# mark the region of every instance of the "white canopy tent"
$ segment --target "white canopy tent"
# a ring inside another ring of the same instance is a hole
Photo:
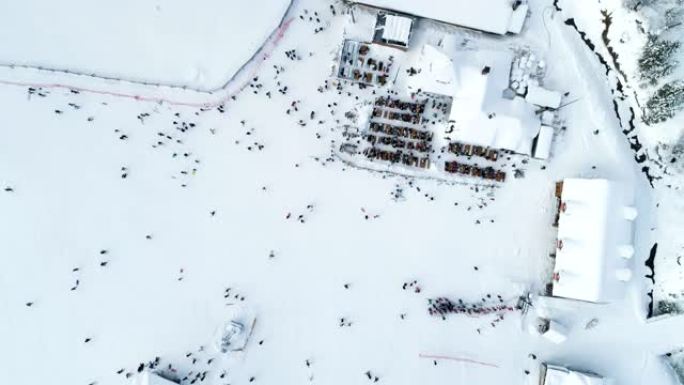
[[[385,22],[382,34],[382,39],[391,43],[396,43],[404,47],[408,46],[410,34],[413,22],[412,18],[395,15],[385,15]]]
[[[605,385],[605,382],[603,378],[594,374],[572,370],[559,366],[545,364],[544,376],[541,382],[541,385]]]
[[[625,219],[622,212],[626,200],[620,185],[604,179],[588,179],[571,178],[563,180],[558,227],[558,237],[552,294],[555,296],[592,302],[606,302],[622,294],[622,286],[615,273],[627,266],[627,260],[623,257],[625,245],[632,245],[632,235],[631,222]]]

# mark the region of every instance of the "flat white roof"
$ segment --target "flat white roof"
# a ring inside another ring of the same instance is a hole
[[[631,223],[623,217],[623,209],[625,205],[623,192],[618,185],[605,179],[590,179],[568,178],[563,181],[558,229],[559,246],[556,252],[552,294],[556,296],[593,302],[604,302],[617,296],[621,291],[620,283],[615,277],[615,271],[628,265],[620,255],[620,246],[631,244]]]
[[[452,100],[449,116],[449,121],[454,123],[454,130],[449,136],[454,140],[471,144],[510,150],[517,153],[531,155],[532,142],[539,132],[541,124],[540,119],[535,113],[536,108],[520,97],[506,98],[504,93],[509,87],[509,77],[513,53],[505,50],[501,51],[480,50],[474,51],[460,51],[452,58],[433,46],[425,45],[415,59],[407,66],[415,69],[419,72],[414,75],[405,75],[407,90],[409,94],[420,91],[450,96]]]
[[[519,97],[512,100],[503,99],[495,105],[480,111],[474,118],[464,121],[454,117],[456,124],[454,131],[451,135],[457,141],[513,151],[520,154],[531,155],[532,141],[540,127],[540,123],[525,101]],[[493,112],[494,116],[490,119],[488,111]]]
[[[408,46],[408,42],[413,20],[410,18],[402,16],[390,15],[385,15],[385,23],[383,31],[383,39],[390,41],[398,42]]]
[[[605,382],[603,378],[595,375],[578,371],[574,371],[560,366],[547,365],[547,368],[544,380],[543,385],[604,385]]]
[[[353,2],[410,14],[470,28],[503,35],[507,33],[513,16],[512,0],[488,0],[484,1],[462,0],[352,0]]]
[[[554,131],[552,127],[546,125],[542,125],[537,138],[536,147],[533,156],[539,159],[548,159],[550,155],[551,146],[554,134]]]
[[[528,4],[521,4],[514,10],[511,18],[509,23],[508,32],[518,34],[521,32],[525,22],[529,8]]]
[[[561,102],[561,93],[556,91],[549,90],[542,87],[537,86],[533,85],[529,85],[527,91],[526,100],[531,103],[539,106],[553,108],[555,109],[559,107]]]

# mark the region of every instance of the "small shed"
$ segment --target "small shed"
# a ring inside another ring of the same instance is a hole
[[[408,47],[414,21],[411,17],[395,14],[380,12],[377,17],[374,38],[374,42],[406,49]]]

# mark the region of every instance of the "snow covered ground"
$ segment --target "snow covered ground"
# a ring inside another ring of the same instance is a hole
[[[572,103],[560,110],[564,128],[557,133],[549,163],[515,155],[499,161],[512,177],[495,187],[483,187],[471,181],[402,176],[395,167],[374,171],[351,167],[336,156],[343,126],[356,124],[348,113],[388,91],[340,82],[330,76],[343,40],[364,34],[362,10],[351,17],[340,4],[303,0],[294,4],[292,23],[260,67],[249,67],[249,85],[210,95],[171,90],[174,98],[212,106],[204,108],[135,100],[104,94],[49,87],[51,83],[84,85],[84,79],[17,69],[3,72],[4,79],[46,84],[32,91],[25,86],[0,86],[3,120],[0,136],[0,275],[0,371],[8,384],[126,384],[136,377],[140,365],[160,357],[159,369],[170,368],[187,384],[205,370],[207,384],[241,384],[365,384],[375,381],[392,384],[499,383],[534,384],[541,360],[593,370],[626,385],[672,383],[659,356],[684,344],[679,318],[644,324],[647,309],[645,260],[651,247],[655,203],[647,180],[618,124],[604,70],[573,28],[563,23],[569,11],[555,11],[550,1],[534,1],[524,34],[516,37],[495,38],[423,21],[418,39],[436,45],[502,49],[526,45],[548,58],[547,87],[568,92]],[[577,177],[606,177],[624,184],[640,213],[636,225],[635,279],[625,289],[625,300],[604,306],[536,298],[549,278],[555,244],[553,191],[556,180]],[[525,293],[533,293],[533,309],[476,317],[454,314],[444,320],[427,314],[427,299],[441,296],[473,302],[513,304]],[[245,351],[226,354],[216,350],[217,334],[238,314],[257,319]],[[541,311],[564,319],[571,332],[567,343],[556,347],[526,330]],[[141,90],[137,85],[95,81],[91,87],[131,95]],[[524,178],[512,178],[514,169],[522,171]]]
[[[0,2],[0,63],[5,64],[38,66],[154,84],[160,83],[209,90],[222,87],[257,50],[278,25],[290,2],[286,0],[227,1],[201,0],[189,2],[146,0],[128,0],[112,2],[96,2],[84,0],[50,1],[25,0]],[[30,44],[23,40],[19,36],[30,36]]]
[[[675,351],[666,353],[663,358],[672,369],[672,374],[676,376],[680,382],[684,381],[684,351],[680,350]]]

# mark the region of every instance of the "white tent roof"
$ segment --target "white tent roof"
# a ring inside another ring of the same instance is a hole
[[[399,42],[407,46],[413,20],[410,18],[402,16],[390,15],[385,15],[385,23],[383,31],[383,39],[390,41]]]
[[[483,1],[461,0],[431,0],[427,1],[411,0],[352,0],[354,2],[410,14],[453,24],[470,28],[503,35],[509,31],[513,10],[511,0],[487,0]]]
[[[547,368],[544,380],[543,385],[604,385],[605,382],[603,378],[595,375],[571,370],[557,366],[547,365]]]
[[[570,178],[564,180],[561,197],[561,204],[566,210],[561,209],[558,226],[558,238],[562,245],[557,251],[554,271],[557,275],[553,282],[553,295],[568,298],[594,302],[602,302],[617,296],[621,291],[614,273],[619,268],[624,267],[625,261],[620,255],[620,245],[631,244],[631,223],[623,218],[621,212],[624,202],[622,191],[616,184],[604,179],[584,179]]]
[[[552,91],[538,86],[533,85],[529,85],[527,91],[526,100],[531,103],[539,106],[553,108],[555,109],[559,107],[561,102],[561,93],[556,91]]]

